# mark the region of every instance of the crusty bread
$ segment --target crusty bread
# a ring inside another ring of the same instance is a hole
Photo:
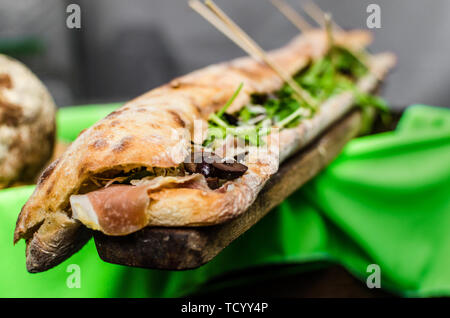
[[[14,182],[33,182],[52,154],[55,137],[55,106],[51,96],[45,87],[40,81],[25,65],[10,57],[0,54],[0,188],[8,186]]]
[[[228,111],[235,112],[249,101],[250,94],[257,92],[271,92],[280,88],[283,83],[275,73],[265,65],[249,58],[241,58],[233,61],[211,66],[174,80],[168,84],[153,90],[131,101],[82,133],[61,158],[48,167],[41,177],[35,191],[20,213],[14,236],[15,243],[22,238],[27,239],[27,266],[29,271],[41,271],[53,266],[74,252],[80,246],[73,244],[74,249],[58,249],[59,245],[68,246],[79,240],[74,234],[81,224],[72,220],[68,207],[70,196],[78,193],[83,184],[90,176],[112,170],[127,171],[137,167],[157,167],[164,168],[175,167],[183,162],[191,145],[191,140],[183,135],[178,138],[168,138],[174,129],[191,132],[194,120],[206,120],[211,113],[218,110],[230,97],[240,83],[244,83],[244,89]],[[310,141],[335,120],[348,111],[353,103],[352,93],[345,93],[326,102],[312,120],[305,121],[296,128],[283,130],[279,137],[281,156],[269,156],[265,160],[256,160],[248,165],[248,172],[240,178],[228,182],[219,189],[207,191],[199,189],[179,188],[165,189],[151,194],[151,202],[148,208],[148,225],[173,226],[198,226],[215,224],[223,222],[244,212],[254,200],[266,182],[277,169],[280,162]],[[329,47],[326,36],[322,31],[314,31],[296,39],[284,48],[271,53],[271,58],[290,74],[294,74],[307,65],[311,58],[323,56]],[[366,91],[374,88],[377,82],[394,63],[393,55],[383,55],[372,59],[371,73],[358,84]],[[362,31],[355,31],[336,35],[336,42],[347,47],[362,47],[370,43],[370,34]]]

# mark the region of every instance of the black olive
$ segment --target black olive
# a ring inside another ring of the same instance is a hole
[[[212,165],[214,168],[214,175],[222,179],[231,180],[235,179],[243,175],[248,169],[248,167],[242,164],[237,162],[229,163],[223,162],[225,163],[213,163]]]
[[[230,125],[236,126],[238,123],[238,119],[234,116],[230,114],[226,113],[225,114],[224,112],[223,117]]]
[[[243,175],[247,171],[248,167],[236,161],[230,163],[226,162],[222,162],[222,158],[213,153],[209,152],[197,152],[192,154],[191,155],[191,162],[184,164],[186,170],[190,173],[199,173],[203,175],[207,178],[216,178],[228,180],[232,180],[237,178]],[[210,181],[212,184],[216,181]]]
[[[254,94],[252,95],[251,96],[251,100],[253,104],[258,105],[264,105],[268,99],[268,95],[266,94]]]
[[[215,177],[213,178],[206,178],[207,183],[210,189],[214,189],[212,190],[219,188],[220,186],[219,178]]]
[[[206,177],[213,177],[214,175],[214,168],[211,164],[207,163],[204,162],[204,163],[197,164],[197,173],[200,173]]]

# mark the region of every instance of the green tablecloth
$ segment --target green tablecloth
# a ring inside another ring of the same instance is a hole
[[[34,187],[21,187],[0,191],[0,249],[3,259],[0,263],[0,297],[111,297],[182,296],[198,291],[211,279],[227,272],[270,264],[298,264],[298,270],[306,269],[305,265],[318,261],[329,261],[341,264],[362,280],[366,280],[368,264],[379,264],[381,271],[381,286],[405,296],[450,296],[450,184],[450,110],[416,105],[407,109],[396,131],[356,139],[348,144],[341,155],[325,170],[228,247],[210,263],[196,270],[177,272],[137,269],[108,264],[99,260],[92,240],[78,253],[59,266],[45,273],[29,274],[25,270],[24,241],[12,247],[12,236],[17,214]],[[91,124],[118,105],[108,107],[90,106],[82,108],[67,108],[60,110],[58,121],[60,139],[72,140],[81,129]],[[68,288],[66,282],[71,276],[69,264],[77,264],[81,271],[81,288]],[[288,275],[282,267],[276,267],[272,275]],[[244,283],[242,279],[238,281],[228,281],[228,285]],[[265,278],[247,275],[246,280]],[[221,286],[208,284],[209,288],[220,288]]]

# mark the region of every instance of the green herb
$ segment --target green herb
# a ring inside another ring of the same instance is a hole
[[[357,79],[367,74],[368,73],[368,69],[364,63],[356,55],[352,53],[348,50],[344,48],[335,46],[330,53],[335,57],[336,65],[336,69],[340,72],[344,74],[350,75],[353,79]]]
[[[261,125],[268,122],[270,127],[287,128],[296,127],[302,119],[310,117],[314,112],[305,102],[297,98],[292,88],[287,84],[273,94],[252,94],[251,99],[251,105],[246,105],[238,112],[232,115],[239,120],[240,127],[230,124],[223,116],[229,107],[235,100],[244,85],[241,83],[231,98],[217,113],[210,116],[209,125],[212,130],[208,135],[205,145],[211,145],[216,140],[225,139],[228,133],[256,145],[261,145],[261,137],[270,133],[270,128]],[[361,107],[374,107],[384,112],[388,110],[387,104],[382,98],[366,93],[361,92],[356,85],[357,81],[368,73],[368,69],[362,60],[364,57],[357,56],[345,48],[337,46],[332,46],[327,55],[314,61],[305,69],[294,76],[294,80],[317,101],[323,102],[333,96],[349,90],[354,93],[356,104]],[[259,115],[264,118],[256,119]],[[261,106],[264,112],[260,111]]]
[[[231,127],[219,116],[215,114],[211,114],[209,118],[212,123],[216,124],[220,127],[225,128],[225,129]]]
[[[209,116],[209,121],[208,134],[206,139],[203,145],[208,146],[212,144],[216,140],[221,140],[226,138],[226,130],[230,128],[231,126],[223,120],[222,116],[238,96],[243,87],[243,83],[241,83],[231,97],[221,109],[215,114],[214,113]]]
[[[251,112],[247,106],[244,106],[240,112],[238,118],[243,122],[248,122],[248,120],[250,120],[254,114]]]
[[[226,111],[229,107],[234,101],[236,99],[243,87],[243,83],[241,83],[238,87],[237,89],[232,96],[227,102],[217,113],[217,117],[222,117],[222,116]]]
[[[387,112],[388,110],[388,106],[384,99],[378,96],[361,92],[357,90],[355,90],[356,102],[357,105],[361,107],[374,107],[378,109],[383,112]]]

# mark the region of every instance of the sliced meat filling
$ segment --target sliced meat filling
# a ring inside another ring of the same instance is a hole
[[[206,191],[212,191],[208,186],[204,177],[200,174],[193,174],[193,175],[182,177],[165,177],[161,176],[154,178],[146,178],[139,180],[134,180],[128,185],[112,185],[105,188],[80,195],[73,195],[69,198],[72,209],[72,217],[80,221],[85,225],[94,230],[99,230],[108,235],[126,235],[132,233],[141,229],[148,224],[148,217],[146,212],[150,202],[150,194],[164,189],[173,188],[185,188],[200,189]]]
[[[137,231],[149,224],[147,210],[151,200],[151,194],[165,189],[176,188],[184,188],[199,189],[203,191],[213,191],[223,185],[226,181],[235,179],[243,175],[248,170],[245,165],[232,161],[226,162],[216,155],[208,153],[198,158],[192,163],[186,163],[182,170],[189,175],[182,176],[178,175],[172,176],[149,176],[143,171],[134,172],[131,176],[114,177],[102,188],[85,194],[71,195],[70,200],[72,211],[72,217],[80,221],[91,229],[99,230],[108,235],[126,235]],[[127,182],[127,184],[113,184],[116,182]],[[141,177],[136,180],[132,177]]]
[[[125,235],[136,231],[142,228],[147,224],[148,220],[145,212],[150,201],[145,187],[141,186],[140,187],[127,185],[114,185],[83,195],[75,195],[71,196],[70,201],[73,213],[73,218],[78,219],[87,226],[93,229],[100,230],[106,234],[115,235]]]

